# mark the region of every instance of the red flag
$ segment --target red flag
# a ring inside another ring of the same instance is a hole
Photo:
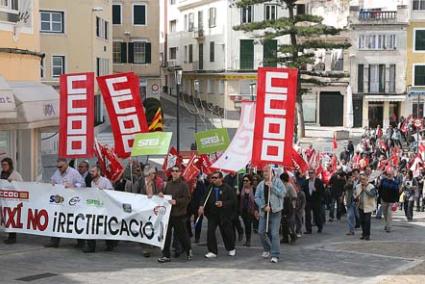
[[[178,166],[180,167],[183,161],[183,159],[178,151],[173,147],[171,147],[169,151],[169,152],[165,158],[162,168],[164,172],[168,170],[174,166]]]
[[[204,154],[200,155],[196,164],[196,165],[204,174],[208,175],[214,172],[215,171],[211,168],[212,164],[208,156]]]
[[[124,172],[124,168],[119,159],[112,149],[110,149],[106,146],[100,144],[96,142],[95,147],[95,153],[98,159],[99,166],[106,177],[113,182],[119,180]]]
[[[309,166],[307,163],[299,153],[292,148],[292,153],[291,153],[293,161],[299,168],[300,170],[300,172],[304,173],[307,171],[308,171]]]
[[[197,177],[200,172],[200,169],[196,166],[195,161],[196,157],[197,156],[193,155],[182,174],[182,177],[188,182]]]
[[[67,158],[85,158],[93,156],[94,136],[94,73],[90,72],[88,73],[66,74],[60,75],[60,116],[59,139],[59,152],[57,156]]]
[[[261,167],[266,164],[276,164],[283,165],[291,163],[290,147],[292,149],[295,113],[295,101],[297,88],[298,70],[290,68],[258,68],[257,78],[257,92],[256,113],[252,157],[251,161],[253,166]]]
[[[332,140],[333,144],[332,146],[333,150],[336,150],[338,147],[336,138],[336,134],[334,132],[333,138],[333,142]]]
[[[125,158],[130,156],[135,134],[139,133],[148,132],[148,127],[142,103],[140,98],[139,87],[139,78],[133,73],[122,73],[99,77],[97,79],[110,119],[112,130],[114,137],[116,153],[120,157]]]

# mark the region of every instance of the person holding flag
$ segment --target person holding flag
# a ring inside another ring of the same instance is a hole
[[[264,180],[259,183],[255,195],[255,201],[259,209],[260,218],[258,231],[264,251],[262,255],[263,258],[268,258],[271,256],[270,262],[274,263],[278,263],[280,252],[280,241],[279,230],[281,222],[281,215],[283,208],[283,201],[286,194],[286,189],[283,183],[280,179],[273,176],[272,173],[271,166],[268,165],[263,168]]]

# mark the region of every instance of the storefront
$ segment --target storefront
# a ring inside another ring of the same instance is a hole
[[[405,105],[406,95],[365,95],[363,102],[363,127],[375,128],[379,125],[384,128],[386,128],[390,125],[395,126],[398,124],[400,117],[405,115]]]
[[[20,172],[25,180],[31,181],[38,180],[42,171],[41,156],[40,152],[41,146],[41,137],[42,133],[47,132],[57,131],[59,114],[59,96],[55,90],[51,87],[37,82],[29,82],[5,81],[0,75],[0,159],[6,157],[11,157],[16,164],[15,168]]]

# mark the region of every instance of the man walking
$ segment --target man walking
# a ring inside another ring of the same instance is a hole
[[[211,175],[211,184],[209,187],[201,201],[201,205],[198,211],[198,215],[204,215],[204,213],[208,220],[207,242],[208,252],[205,256],[207,258],[215,258],[218,252],[216,235],[215,233],[218,226],[223,239],[225,248],[228,252],[229,256],[236,256],[235,243],[235,233],[233,229],[233,221],[236,204],[237,204],[235,190],[223,182],[223,174],[220,172],[216,172]]]
[[[359,239],[366,240],[370,240],[371,215],[371,214],[376,208],[376,190],[374,186],[369,183],[369,179],[367,175],[361,173],[360,178],[360,184],[357,185],[354,194],[354,198],[356,199],[359,210],[360,221],[362,229],[362,237]]]
[[[186,227],[186,222],[185,220],[187,207],[190,201],[190,194],[188,185],[181,177],[181,172],[180,168],[175,166],[171,169],[172,180],[167,183],[163,193],[159,193],[160,198],[166,195],[171,195],[172,198],[169,202],[172,206],[168,227],[164,247],[162,252],[162,256],[158,260],[159,263],[163,263],[170,262],[170,248],[172,235],[172,231],[174,228],[174,237],[179,240],[186,254],[187,260],[191,260],[192,256],[190,239]]]
[[[304,184],[303,188],[306,198],[305,214],[305,218],[306,234],[312,234],[312,213],[313,215],[314,221],[318,229],[317,233],[321,233],[323,228],[323,220],[321,216],[321,206],[323,197],[325,190],[322,181],[318,178],[316,178],[315,170],[311,169],[308,172],[309,178]]]
[[[399,201],[400,187],[401,182],[394,178],[394,174],[393,170],[387,170],[386,175],[384,174],[382,177],[378,191],[379,191],[379,195],[382,201],[382,210],[384,215],[385,225],[385,231],[389,233],[391,231],[392,215],[392,208],[393,204]]]
[[[255,195],[255,201],[259,209],[260,214],[259,227],[259,235],[264,251],[262,255],[263,258],[269,258],[271,255],[271,263],[277,263],[280,255],[280,245],[279,230],[281,222],[281,215],[283,208],[283,200],[286,194],[286,190],[281,180],[278,178],[272,176],[270,165],[263,168],[264,180],[259,183]]]

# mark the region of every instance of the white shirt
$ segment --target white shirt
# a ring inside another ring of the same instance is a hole
[[[92,180],[91,185],[92,188],[104,189],[109,190],[113,190],[113,187],[111,182],[106,178],[101,176],[95,181],[96,180]]]
[[[64,185],[66,184],[70,184],[74,187],[85,187],[85,182],[84,180],[78,171],[68,166],[66,170],[63,174],[57,169],[51,178],[51,182],[54,184],[60,184]]]

